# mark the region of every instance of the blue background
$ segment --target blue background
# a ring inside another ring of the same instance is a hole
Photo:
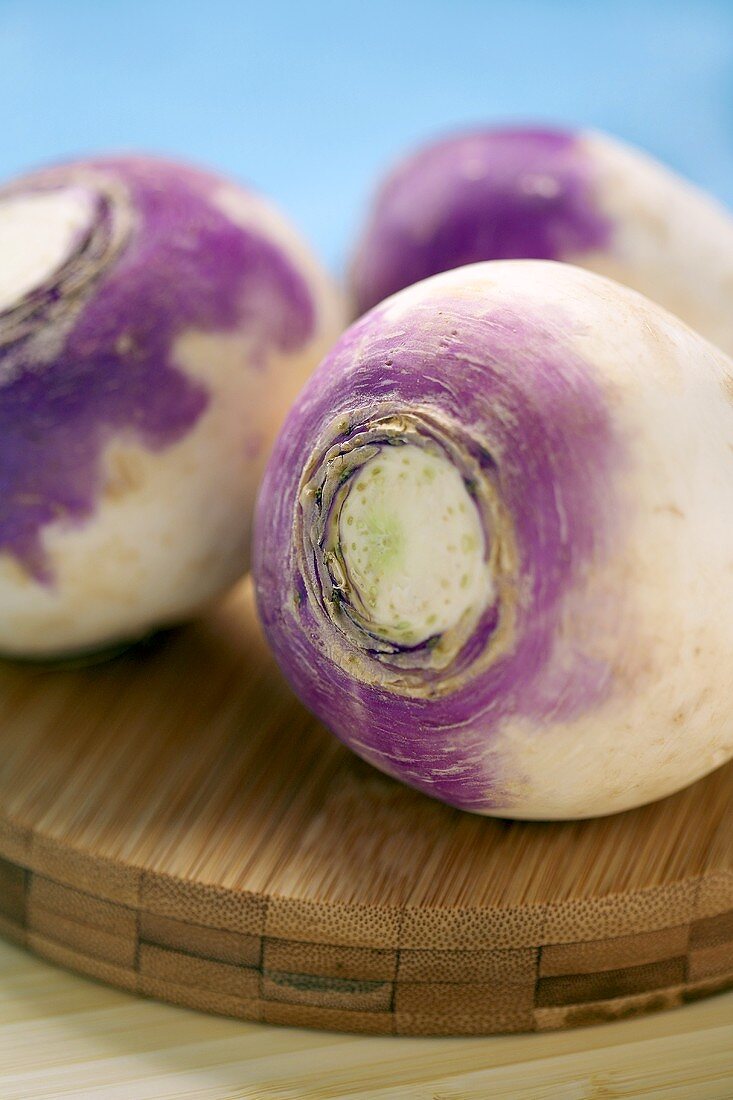
[[[554,0],[495,3],[490,0],[372,0],[367,4],[215,0],[0,0],[0,175],[5,176],[45,160],[92,151],[139,149],[181,155],[215,166],[257,186],[280,202],[336,271],[342,265],[377,175],[405,148],[454,126],[507,120],[548,121],[602,128],[644,147],[733,205],[733,0],[714,2]]]

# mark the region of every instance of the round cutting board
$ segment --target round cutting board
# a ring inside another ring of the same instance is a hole
[[[566,1027],[668,1007],[733,984],[733,766],[728,765],[680,794],[648,807],[600,820],[554,824],[505,822],[456,812],[381,775],[341,746],[295,701],[277,671],[258,630],[247,585],[205,620],[156,639],[104,665],[71,670],[0,663],[0,931],[47,958],[120,987],[200,1009],[271,1022],[370,1032],[413,1034],[487,1033]]]

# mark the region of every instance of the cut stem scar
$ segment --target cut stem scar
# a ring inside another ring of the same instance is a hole
[[[10,195],[0,199],[0,312],[8,311],[35,291],[49,284],[76,252],[94,224],[98,199],[92,191],[82,187],[71,187],[52,190]]]
[[[379,637],[402,646],[416,646],[457,626],[468,611],[487,606],[494,593],[487,557],[486,540],[479,513],[457,468],[446,458],[415,444],[385,445],[353,474],[338,517],[338,540],[347,583],[345,597],[370,631]]]

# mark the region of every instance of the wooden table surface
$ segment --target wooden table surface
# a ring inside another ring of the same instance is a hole
[[[678,1009],[635,1019],[566,1032],[457,1039],[382,1038],[274,1027],[214,1017],[141,999],[62,971],[0,940],[0,1100],[280,1100],[598,1100],[652,1098],[682,1100],[731,1100],[733,1096],[733,991]]]

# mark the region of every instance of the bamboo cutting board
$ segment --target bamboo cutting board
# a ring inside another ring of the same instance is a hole
[[[120,987],[200,1009],[251,1019],[374,1033],[449,1034],[542,1030],[606,1020],[676,1005],[733,985],[733,765],[656,805],[597,821],[555,824],[502,822],[451,810],[382,776],[337,743],[294,701],[265,649],[246,585],[205,621],[151,642],[103,666],[68,670],[0,664],[0,931],[47,958]]]

